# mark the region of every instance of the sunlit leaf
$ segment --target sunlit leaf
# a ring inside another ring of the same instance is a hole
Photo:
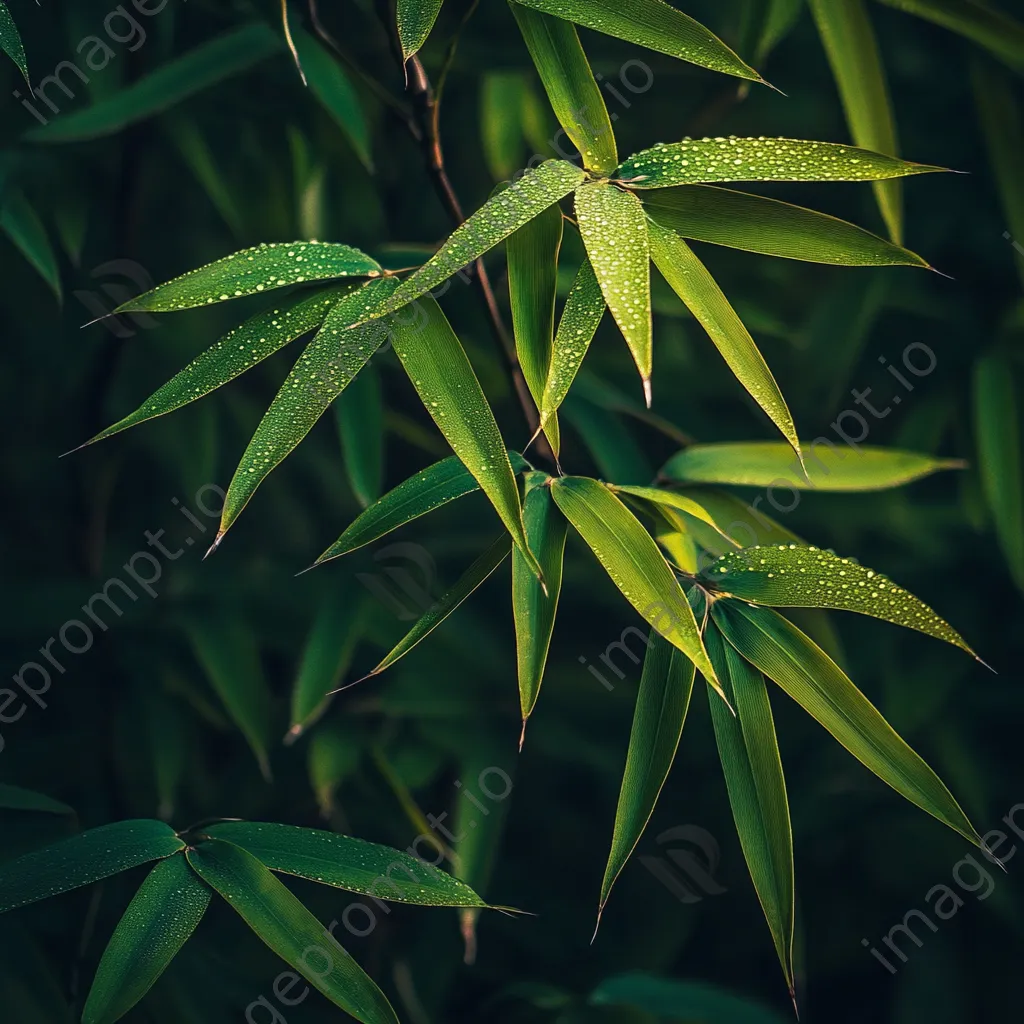
[[[10,189],[5,191],[0,209],[0,227],[22,254],[52,289],[59,300],[63,296],[58,260],[45,227],[37,212],[20,189]]]
[[[396,13],[398,31],[403,57],[406,61],[421,48],[427,39],[443,4],[443,0],[398,0]]]
[[[72,815],[76,813],[69,806],[46,795],[8,784],[0,784],[0,809],[23,811],[31,811],[61,815]]]
[[[0,0],[0,48],[15,62],[27,83],[31,84],[28,71],[26,55],[20,34],[6,3]]]
[[[665,506],[687,514],[705,523],[717,531],[721,529],[715,517],[705,508],[700,499],[661,488],[626,485],[607,485],[614,493],[630,495],[661,506]],[[723,535],[723,540],[728,538]]]
[[[384,443],[384,410],[380,376],[372,363],[365,366],[334,403],[346,474],[356,498],[364,508],[380,498],[383,475]]]
[[[761,509],[764,502],[756,500],[749,504],[733,494],[705,487],[684,489],[682,496],[698,504],[705,514],[714,523],[716,541],[721,545],[713,548],[708,547],[706,532],[701,535],[701,544],[718,556],[735,547],[748,547],[758,543],[797,543],[802,545],[806,542]]]

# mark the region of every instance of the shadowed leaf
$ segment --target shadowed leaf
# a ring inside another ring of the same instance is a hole
[[[6,3],[0,0],[0,48],[15,62],[26,82],[30,84],[26,55],[20,34]]]

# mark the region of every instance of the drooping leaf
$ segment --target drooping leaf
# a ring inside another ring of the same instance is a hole
[[[662,475],[669,479],[698,483],[731,484],[761,487],[783,484],[801,490],[842,491],[871,491],[901,486],[941,470],[963,468],[963,462],[910,452],[866,446],[843,449],[829,439],[819,438],[809,444],[804,441],[806,479],[802,474],[792,448],[780,443],[729,443],[692,446],[672,457],[662,469]]]
[[[727,599],[715,601],[712,606],[713,621],[739,653],[785,690],[797,702],[860,761],[896,791],[979,846],[981,839],[940,779],[904,741],[842,671],[818,646],[778,613]]]
[[[14,62],[21,72],[26,82],[30,84],[26,55],[21,37],[13,18],[4,0],[0,0],[0,47]]]
[[[205,882],[221,894],[264,943],[331,1001],[364,1024],[398,1024],[398,1019],[383,993],[333,936],[310,912],[260,861],[240,847],[223,840],[206,840],[187,852],[189,863]]]
[[[606,301],[629,347],[642,379],[648,407],[650,405],[650,380],[652,369],[652,323],[650,289],[650,257],[647,220],[637,197],[606,182],[590,182],[579,187],[575,194],[575,205],[580,231],[589,259]]]
[[[715,677],[701,639],[693,611],[671,569],[655,542],[629,510],[607,487],[597,481],[581,477],[562,477],[553,482],[551,489],[555,502],[590,547],[623,595],[655,630],[685,654],[714,686]]]
[[[82,1024],[114,1024],[143,998],[174,958],[200,922],[210,902],[211,890],[190,868],[185,857],[180,853],[161,861],[150,871],[120,920],[103,954],[82,1015]]]
[[[398,33],[404,60],[408,60],[412,56],[421,48],[426,41],[441,9],[444,0],[398,0],[396,13]]]
[[[472,263],[538,214],[570,193],[584,179],[584,171],[565,160],[551,159],[527,171],[511,185],[490,199],[453,232],[433,257],[400,286],[387,307],[387,311],[394,311],[437,287],[463,267]]]
[[[698,559],[699,553],[695,539],[689,532],[678,528],[678,524],[665,515],[654,524],[654,535],[657,542],[666,553],[674,566],[686,573],[695,574],[698,570]]]
[[[7,784],[0,784],[0,809],[23,811],[31,811],[61,815],[74,815],[74,810],[65,804],[50,797],[24,788]]]
[[[871,181],[946,170],[940,167],[903,161],[896,158],[841,144],[780,138],[759,138],[718,137],[659,144],[632,156],[617,169],[616,178],[637,189],[658,188],[685,184],[738,181]]]
[[[605,102],[579,40],[575,27],[568,21],[544,13],[539,4],[537,10],[513,1],[511,7],[554,112],[566,134],[582,155],[586,168],[599,174],[610,174],[619,162],[612,124]]]
[[[710,699],[712,719],[735,824],[751,877],[761,902],[791,995],[794,991],[793,948],[795,917],[793,842],[787,793],[772,713],[763,676],[740,657],[711,624],[704,634],[706,647],[728,698],[737,712],[733,717],[716,697]]]
[[[520,4],[708,69],[756,82],[763,81],[758,73],[747,65],[717,37],[702,25],[662,0],[630,0],[629,4],[611,0],[514,0]]]
[[[695,671],[693,663],[653,630],[649,635],[617,807],[611,847],[602,882],[599,906],[599,917],[607,902],[614,884],[640,839],[651,817],[676,755],[692,694]],[[728,709],[722,707],[723,714],[729,715]]]
[[[467,885],[419,858],[392,848],[336,833],[275,823],[224,822],[205,829],[206,834],[241,847],[270,869],[383,900],[427,906],[463,906],[486,907],[486,903]]]
[[[384,444],[384,410],[380,376],[372,363],[365,366],[334,403],[346,474],[353,492],[362,506],[366,508],[380,497],[383,476]]]
[[[0,227],[27,260],[46,282],[60,301],[63,295],[58,260],[45,227],[37,212],[20,188],[6,190],[0,208]]]
[[[736,377],[774,423],[799,456],[800,444],[789,408],[769,368],[749,333],[714,279],[693,251],[680,236],[652,221],[649,225],[650,251],[656,266],[699,323],[703,326]]]
[[[0,864],[0,913],[83,886],[148,862],[171,856],[186,847],[168,825],[159,821],[144,819],[118,822],[96,828]]]
[[[642,197],[645,209],[654,221],[686,238],[790,259],[846,266],[930,266],[920,256],[850,223],[816,211],[765,197],[714,186],[685,185],[645,193]]]
[[[228,78],[245,71],[257,63],[279,52],[282,44],[278,35],[263,21],[248,24],[210,40],[85,109],[64,114],[25,134],[32,142],[59,143],[98,138],[115,133],[130,125],[171,108],[178,103]]]
[[[243,234],[243,217],[240,211],[235,190],[222,172],[216,158],[198,125],[189,116],[169,115],[165,120],[165,126],[180,155],[204,190],[211,202],[236,237]]]
[[[498,181],[507,181],[521,168],[526,151],[526,141],[524,135],[524,110],[526,83],[522,73],[513,71],[489,71],[484,74],[480,94],[480,129],[486,162],[492,177]]]

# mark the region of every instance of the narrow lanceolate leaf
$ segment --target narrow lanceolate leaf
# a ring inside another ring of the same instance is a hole
[[[974,417],[979,469],[986,498],[994,519],[996,532],[1014,578],[1020,587],[1024,588],[1024,471],[1020,441],[1020,425],[1014,367],[1001,356],[987,356],[978,361],[974,375]]]
[[[456,583],[440,600],[419,619],[402,639],[372,671],[367,678],[380,674],[407,654],[454,611],[484,582],[490,577],[508,556],[513,547],[508,534],[502,534],[488,549],[483,552]]]
[[[215,889],[245,921],[265,944],[336,1005],[364,1024],[398,1024],[398,1019],[383,993],[372,980],[313,915],[256,857],[232,843],[214,839],[203,842],[187,852],[189,863],[205,882]]]
[[[383,900],[427,906],[466,906],[483,907],[488,906],[469,886],[421,859],[391,848],[336,833],[273,823],[224,822],[205,829],[206,835],[227,841],[246,850],[270,869]]]
[[[525,380],[536,404],[540,409],[551,360],[559,252],[563,234],[563,219],[559,208],[553,205],[512,234],[506,242],[510,299],[516,349]],[[545,432],[556,456],[560,449],[557,419],[549,419]]]
[[[708,334],[736,377],[774,423],[799,456],[800,444],[790,411],[770,370],[748,331],[712,276],[685,241],[673,231],[651,221],[649,228],[651,256],[662,275]]]
[[[404,59],[407,60],[417,52],[426,41],[442,6],[443,0],[398,0],[396,13],[398,33]]]
[[[778,544],[753,547],[727,553],[706,569],[706,577],[718,591],[757,604],[778,607],[810,607],[854,611],[922,632],[974,653],[957,632],[928,606],[884,576],[851,560],[813,546]]]
[[[706,68],[751,81],[763,81],[758,73],[747,65],[717,37],[702,25],[662,0],[631,0],[627,4],[617,0],[514,0],[523,5],[571,21],[589,28]]]
[[[647,221],[641,204],[637,197],[608,183],[592,182],[579,187],[574,198],[580,232],[590,261],[608,306],[621,330],[641,375],[648,407],[650,405],[650,380],[652,369],[652,322],[650,288],[650,258]]]
[[[717,534],[718,547],[709,547],[707,530],[702,532],[701,545],[717,555],[738,547],[748,547],[758,543],[797,543],[804,546],[806,542],[761,509],[762,501],[749,504],[732,493],[704,487],[688,488],[676,497],[683,498],[699,507],[704,515],[695,518],[702,522],[710,522]],[[692,517],[694,513],[681,504],[674,507]],[[660,495],[676,493],[657,489]],[[665,503],[666,499],[662,497],[660,502]]]
[[[0,47],[15,63],[21,72],[26,82],[30,83],[26,55],[20,34],[5,2],[0,0]]]
[[[121,305],[115,312],[120,313],[137,311],[162,312],[194,308],[287,286],[335,278],[354,277],[380,277],[381,265],[363,252],[341,243],[300,242],[290,243],[263,243],[189,272]]]
[[[906,162],[893,157],[846,145],[784,138],[757,138],[720,137],[659,144],[632,156],[617,169],[616,177],[634,188],[660,188],[684,184],[738,181],[873,181],[946,170],[935,166]]]
[[[570,193],[584,179],[584,171],[568,161],[551,159],[526,172],[510,186],[493,197],[456,229],[431,259],[400,286],[387,307],[387,311],[393,311],[434,289],[466,265],[472,263],[538,214]]]
[[[82,1024],[114,1024],[143,998],[174,958],[200,922],[210,902],[211,890],[190,868],[185,857],[179,853],[162,861],[153,868],[135,895],[118,924],[102,956],[82,1016]]]
[[[602,483],[582,477],[563,477],[554,481],[551,488],[554,499],[568,520],[588,544],[623,595],[655,630],[685,654],[714,685],[715,676],[703,645],[693,611],[671,569],[655,542],[628,508]]]
[[[569,22],[512,1],[511,7],[554,112],[566,134],[582,155],[585,168],[600,174],[610,174],[619,162],[611,120],[602,94],[587,60],[574,26]]]
[[[317,334],[307,345],[264,416],[245,451],[228,488],[218,535],[218,542],[235,521],[262,482],[297,446],[388,337],[386,326],[380,321],[372,320],[353,329],[351,325],[375,313],[394,290],[396,278],[374,280],[346,295],[332,306]]]
[[[524,732],[526,723],[537,701],[548,655],[560,594],[567,527],[566,521],[552,502],[550,487],[542,473],[527,476],[527,492],[524,504],[524,520],[528,544],[539,560],[546,581],[547,593],[518,551],[513,552],[512,579],[513,607],[516,632],[519,689]]]
[[[373,364],[365,366],[334,403],[346,474],[353,492],[364,509],[380,497],[383,474],[384,444],[384,410],[380,376]]]
[[[472,474],[494,506],[513,539],[535,571],[540,573],[525,541],[519,493],[508,454],[490,406],[463,348],[434,298],[425,298],[420,305],[425,322],[414,323],[401,316],[394,317],[389,325],[394,349],[427,410],[455,452]]]
[[[348,292],[357,286],[353,283],[347,283],[317,293],[299,301],[291,301],[253,317],[231,331],[201,354],[146,400],[138,409],[93,437],[88,443],[99,441],[150,419],[167,414],[214,391],[302,335],[319,327],[332,307]]]
[[[131,820],[114,823],[90,830],[0,865],[0,913],[89,884],[151,861],[168,857],[184,849],[185,845],[167,824],[153,820]]]
[[[799,19],[803,9],[803,0],[758,0],[745,6],[745,23],[741,36],[747,45],[740,48],[743,53],[752,52],[754,65],[760,65],[790,33]]]
[[[585,257],[564,304],[552,348],[552,355],[541,404],[541,424],[546,423],[555,413],[566,396],[587,352],[605,311],[606,305],[601,288],[589,259]]]
[[[714,186],[688,185],[645,193],[642,198],[649,218],[687,238],[784,258],[846,266],[889,266],[900,265],[930,267],[922,257],[849,222],[812,210],[777,200]]]
[[[795,917],[793,842],[787,794],[774,723],[764,678],[722,638],[713,624],[705,631],[705,643],[724,690],[737,713],[733,717],[717,698],[710,701],[713,724],[735,824],[750,874],[766,917],[790,992],[794,991],[793,948]]]
[[[856,448],[844,447],[823,438],[804,446],[806,478],[791,448],[781,443],[729,443],[693,446],[672,457],[660,471],[663,476],[670,479],[700,483],[727,484],[768,487],[781,482],[798,489],[829,491],[871,491],[901,486],[941,470],[963,468],[962,461],[897,450],[863,446]]]
[[[870,770],[899,793],[979,846],[982,840],[942,782],[898,734],[834,662],[821,649],[792,624],[771,609],[753,607],[734,600],[718,600],[711,606],[715,622],[738,652],[780,686]]]
[[[62,287],[58,261],[46,229],[39,214],[22,191],[16,188],[6,191],[0,211],[0,227],[25,258],[48,284],[59,300],[62,296]]]
[[[0,809],[40,812],[61,815],[71,815],[75,813],[72,808],[43,794],[8,784],[0,784]]]
[[[649,636],[616,812],[611,848],[603,877],[599,906],[599,918],[609,898],[613,885],[639,841],[654,811],[656,803],[673,764],[691,699],[695,672],[693,663],[655,631]],[[729,710],[723,706],[722,713],[729,717]]]

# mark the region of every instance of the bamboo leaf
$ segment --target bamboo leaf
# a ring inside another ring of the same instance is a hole
[[[212,204],[236,237],[244,233],[244,220],[239,208],[237,196],[231,183],[227,180],[201,130],[189,117],[177,114],[166,117],[164,126],[182,158],[205,191]]]
[[[24,788],[7,784],[0,784],[0,809],[8,810],[29,811],[62,815],[74,815],[74,810],[65,804],[50,797]]]
[[[148,862],[168,857],[184,849],[185,845],[166,823],[148,819],[117,822],[96,828],[0,864],[0,913],[83,886]]]
[[[621,416],[586,399],[581,394],[569,396],[563,407],[567,419],[579,435],[603,478],[625,484],[638,483],[650,480],[655,474],[646,454]]]
[[[810,6],[836,81],[853,141],[857,146],[895,157],[898,153],[898,143],[887,79],[873,28],[864,0],[810,0]],[[873,186],[881,213],[893,242],[900,244],[903,231],[902,186],[898,180],[876,182]]]
[[[37,212],[20,189],[6,190],[0,210],[0,227],[26,259],[47,283],[59,300],[63,295],[58,260],[45,227]]]
[[[606,301],[628,345],[641,375],[648,407],[650,406],[650,381],[652,370],[652,323],[650,289],[650,259],[647,220],[637,197],[605,182],[592,182],[580,186],[575,193],[575,205],[580,231],[589,259]]]
[[[776,612],[730,600],[719,600],[712,604],[713,619],[731,645],[784,690],[870,770],[899,793],[980,847],[981,839],[945,786],[925,763],[903,740],[833,661],[805,635]]]
[[[649,225],[650,252],[659,271],[697,320],[703,326],[736,377],[776,426],[800,458],[800,444],[790,411],[771,372],[748,331],[707,269],[681,237],[652,221]]]
[[[722,533],[724,540],[729,541],[728,535],[724,533],[717,520],[704,506],[699,499],[662,488],[626,485],[609,484],[609,488],[613,493],[629,495],[660,506],[667,507],[686,514],[705,523],[713,529]]]
[[[508,181],[522,165],[526,147],[524,132],[524,115],[526,84],[523,74],[519,72],[492,71],[485,73],[480,91],[480,129],[487,166],[493,178],[498,181]]]
[[[380,497],[383,475],[384,411],[380,377],[374,365],[370,363],[365,366],[334,403],[346,474],[353,492],[364,509]]]
[[[676,755],[692,694],[694,679],[694,664],[653,630],[649,636],[617,806],[611,847],[602,882],[598,916],[599,920],[615,882],[639,841],[651,817]],[[723,714],[730,715],[723,706]]]
[[[363,970],[306,908],[263,864],[240,847],[221,840],[208,840],[187,851],[189,863],[205,882],[215,889],[243,919],[265,944],[336,1005],[364,1024],[398,1024],[398,1019],[383,993]]]
[[[6,3],[0,0],[0,48],[15,62],[26,82],[31,85],[24,46],[20,34]]]
[[[364,750],[358,728],[348,721],[323,723],[312,732],[308,750],[307,764],[310,781],[323,817],[329,817],[335,809],[334,799],[337,789],[356,772]]]
[[[397,26],[403,57],[406,61],[424,45],[431,31],[443,4],[443,0],[398,0],[396,13],[397,19]]]
[[[575,27],[568,21],[543,13],[543,9],[512,2],[511,7],[554,112],[566,134],[582,155],[585,167],[599,174],[610,174],[619,163],[612,123],[605,102],[579,40]]]
[[[177,954],[200,922],[210,902],[211,890],[190,868],[185,857],[179,853],[160,862],[152,869],[132,900],[118,924],[103,954],[82,1015],[82,1024],[111,1024],[123,1016],[143,998]]]
[[[784,138],[756,138],[718,137],[659,144],[632,156],[617,169],[616,178],[636,189],[658,188],[686,184],[737,181],[871,181],[946,170],[935,166],[907,162],[893,157],[846,145]]]
[[[780,43],[791,33],[803,10],[803,0],[757,0],[745,6],[745,24],[740,36],[746,41],[746,45],[740,48],[743,53],[752,52],[754,65],[761,65]]]

